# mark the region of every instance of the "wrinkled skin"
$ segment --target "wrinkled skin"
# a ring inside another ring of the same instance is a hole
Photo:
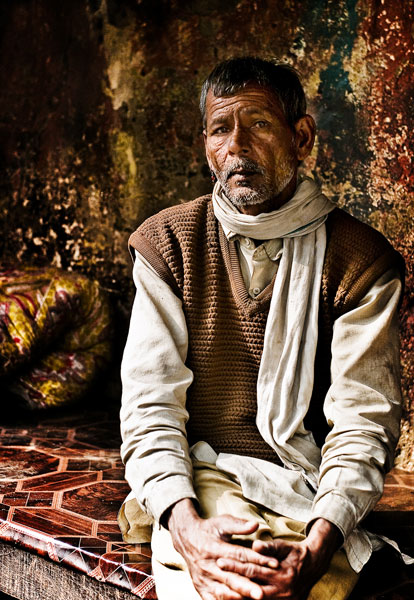
[[[228,515],[219,516],[208,519],[200,518],[191,500],[184,499],[173,506],[168,519],[168,525],[175,549],[185,558],[194,586],[203,600],[241,600],[247,598],[262,600],[273,600],[281,598],[292,600],[305,600],[311,588],[327,570],[332,556],[342,542],[341,535],[336,527],[324,519],[316,519],[308,535],[302,542],[291,542],[280,540],[269,542],[254,541],[251,549],[230,542],[232,535],[251,534],[257,529],[257,523],[245,521]]]
[[[222,185],[229,200],[242,212],[255,215],[277,209],[293,196],[296,186],[296,179],[298,163],[308,156],[312,149],[315,135],[315,125],[311,116],[305,115],[296,122],[294,127],[290,127],[278,100],[271,91],[256,85],[250,85],[233,96],[217,97],[209,90],[206,100],[206,126],[203,132],[207,159],[210,167]]]

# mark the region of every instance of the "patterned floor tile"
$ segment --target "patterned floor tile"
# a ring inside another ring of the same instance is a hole
[[[116,522],[102,522],[98,524],[97,531],[98,535],[105,534],[107,533],[112,534],[118,534],[119,532],[119,528]]]
[[[17,474],[20,479],[52,472],[58,469],[59,461],[56,457],[51,457],[44,453],[30,448],[24,449],[7,447],[2,449],[0,456],[0,480],[5,479],[16,479]]]
[[[28,493],[27,507],[51,507],[53,503],[54,496],[53,492],[33,491]]]
[[[12,481],[8,481],[2,480],[0,478],[0,497],[4,494],[11,493],[15,491],[16,489],[16,480]],[[2,452],[3,450],[0,445],[1,451]]]
[[[112,521],[116,522],[120,505],[125,497],[128,493],[129,489],[126,483],[120,482],[111,482],[101,481],[101,482],[64,492],[61,507],[83,515],[93,515],[96,521]]]
[[[148,600],[156,599],[150,564],[151,552],[149,545],[124,543],[116,521],[117,512],[129,489],[124,480],[124,469],[119,454],[119,441],[118,409],[107,412],[99,410],[81,411],[77,414],[64,413],[50,417],[36,416],[31,421],[9,424],[0,429],[0,538],[48,556],[54,560],[97,579],[107,581]],[[414,515],[414,475],[396,470],[387,477],[384,496],[372,516],[388,535],[394,535],[414,551],[414,523],[407,528],[407,516]],[[399,581],[399,588],[394,587],[391,595],[380,596],[385,600],[398,600],[412,585],[405,570]],[[371,600],[370,585],[364,578],[360,587],[361,595],[354,600]]]
[[[108,565],[110,569],[107,571],[105,567],[106,563],[101,562],[100,566],[104,575],[106,582],[116,585],[120,587],[124,587],[131,588],[130,580],[124,569],[122,565],[117,566],[116,568],[112,570],[112,565]]]
[[[3,500],[3,504],[4,504],[11,507],[14,506],[26,506],[28,500],[29,494],[26,492],[15,492],[13,493],[4,495]]]
[[[4,504],[0,504],[0,519],[3,523],[7,521],[8,520],[8,516],[10,511],[10,507],[9,506]],[[1,538],[1,533],[0,536]]]
[[[69,554],[65,558],[65,563],[70,566],[76,569],[85,573],[88,573],[96,569],[99,564],[100,560],[100,556],[93,552],[89,552],[83,548],[81,549],[75,550]]]
[[[131,565],[139,565],[146,566],[150,565],[149,557],[135,550],[131,552],[110,552],[105,554],[104,557],[109,561],[120,564],[127,565],[131,568]]]
[[[414,510],[414,489],[407,488],[402,486],[386,486],[381,501],[376,507],[377,512],[390,511],[401,511],[408,512]]]
[[[56,491],[69,489],[79,487],[88,483],[96,482],[97,478],[97,474],[95,472],[91,473],[83,472],[61,472],[57,473],[52,473],[36,477],[32,477],[24,481],[21,486],[22,490],[52,490]]]
[[[66,440],[68,436],[68,428],[51,429],[50,427],[38,427],[35,434],[37,438],[49,439],[53,439]]]
[[[29,446],[33,438],[25,436],[17,435],[10,434],[12,435],[5,435],[1,437],[1,442],[3,447],[8,446]]]
[[[109,543],[118,543],[123,541],[122,536],[122,534],[118,531],[119,532],[109,533],[105,532],[99,533],[100,538],[104,540]]]
[[[125,471],[126,470],[122,467],[123,468],[116,468],[105,470],[103,473],[103,479],[106,481],[114,480],[115,481],[124,481],[125,479],[124,475]]]
[[[62,414],[61,418],[57,417],[4,427],[0,431],[0,501],[0,538],[48,555],[51,559],[101,580],[106,580],[126,590],[138,589],[140,597],[147,599],[154,598],[153,583],[150,573],[150,549],[140,545],[128,545],[123,542],[116,520],[118,510],[129,489],[124,480],[124,469],[119,454],[118,410],[109,413],[85,411],[78,415]]]
[[[69,459],[66,469],[68,471],[82,471],[80,470],[88,471],[98,471],[103,470],[107,471],[113,468],[113,461],[95,460],[77,460]]]
[[[23,509],[17,508],[14,512],[12,518],[12,522],[29,527],[51,536],[56,536],[68,534],[77,534],[90,535],[92,531],[92,524],[90,519],[82,518],[81,516],[69,514],[59,510],[47,509]]]
[[[400,470],[396,470],[395,473],[395,478],[400,485],[410,488],[414,490],[414,473],[408,473]]]
[[[101,556],[107,552],[107,543],[101,539],[87,536],[81,537],[61,537],[55,538],[59,541],[67,544],[74,548],[81,548],[87,551],[91,551],[98,552]]]

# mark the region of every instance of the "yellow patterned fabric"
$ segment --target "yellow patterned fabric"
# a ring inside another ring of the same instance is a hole
[[[67,272],[53,268],[20,268],[0,270],[0,386],[22,399],[29,408],[44,408],[66,404],[77,400],[85,393],[96,376],[108,363],[110,358],[110,313],[107,299],[97,283],[80,274]]]

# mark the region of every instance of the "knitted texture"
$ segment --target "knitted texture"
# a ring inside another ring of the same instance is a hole
[[[202,439],[207,442],[217,451],[251,456],[279,463],[278,458],[261,436],[256,425],[256,386],[263,346],[264,335],[274,280],[254,300],[250,298],[243,282],[235,243],[228,241],[214,215],[209,195],[188,203],[167,209],[145,221],[130,239],[130,244],[141,253],[182,299],[189,335],[189,350],[186,364],[194,373],[194,380],[188,391],[187,406],[190,417],[186,428],[190,445]],[[328,217],[327,228],[328,241],[321,290],[319,343],[315,372],[318,384],[312,400],[312,409],[309,414],[311,425],[317,439],[323,439],[327,431],[322,409],[324,397],[329,386],[330,342],[334,319],[356,305],[376,279],[396,262],[396,254],[387,241],[376,231],[337,209]]]

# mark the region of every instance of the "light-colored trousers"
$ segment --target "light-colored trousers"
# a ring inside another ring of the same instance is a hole
[[[305,537],[305,524],[279,515],[261,506],[251,503],[243,497],[240,485],[213,465],[196,461],[194,465],[194,486],[200,504],[201,516],[207,518],[227,514],[243,519],[257,521],[260,525],[253,534],[242,538],[266,540],[277,538],[293,541],[302,541]],[[154,524],[152,536],[152,563],[156,584],[158,600],[201,600],[193,585],[185,562],[181,555],[174,549],[169,531],[158,524]],[[351,568],[343,550],[339,550],[334,554],[328,571],[313,587],[308,597],[309,600],[346,600],[358,580],[358,576]]]

